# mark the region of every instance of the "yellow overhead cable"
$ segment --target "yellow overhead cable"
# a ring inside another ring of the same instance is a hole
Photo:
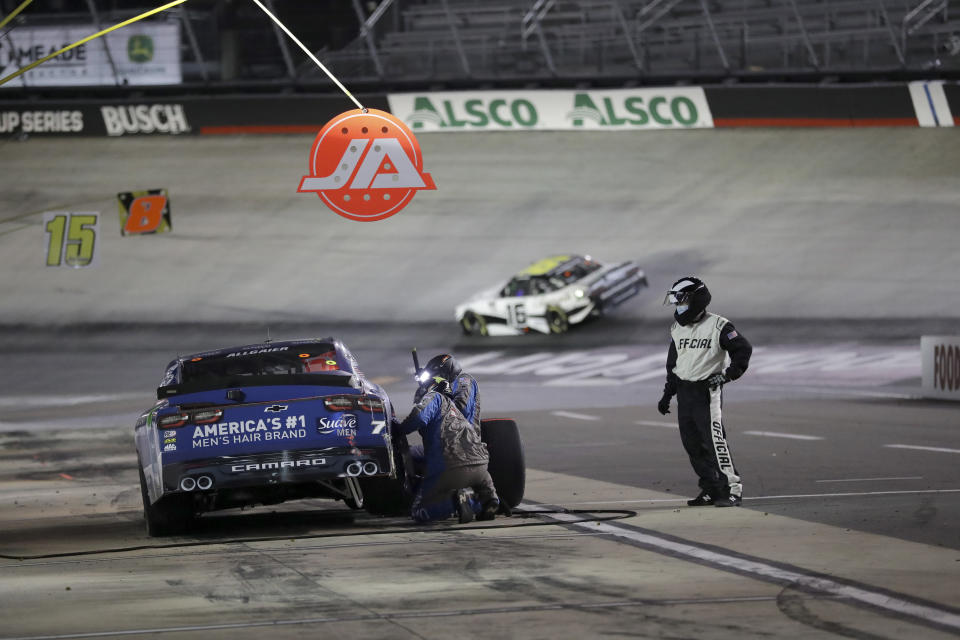
[[[60,55],[63,53],[113,31],[183,3],[187,0],[175,0],[157,8],[152,9],[137,16],[129,19],[118,24],[86,37],[55,52],[35,61],[0,80],[0,86],[47,61]],[[21,7],[27,3],[25,2]]]
[[[0,22],[0,30],[5,26],[34,0],[24,0],[14,11]]]

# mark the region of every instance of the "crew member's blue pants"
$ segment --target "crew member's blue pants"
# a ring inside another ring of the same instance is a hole
[[[485,464],[478,464],[448,469],[438,474],[424,478],[418,491],[411,509],[411,517],[418,522],[426,522],[451,518],[456,514],[456,495],[459,490],[465,488],[473,488],[473,494],[469,502],[475,514],[479,514],[490,500],[498,500],[494,486]]]

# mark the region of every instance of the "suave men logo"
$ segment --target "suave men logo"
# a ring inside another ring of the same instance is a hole
[[[357,419],[355,415],[345,413],[338,417],[333,418],[323,417],[319,418],[317,428],[319,433],[327,435],[335,432],[339,435],[343,436],[356,435]]]
[[[423,171],[423,160],[419,144],[412,132],[403,122],[386,112],[371,109],[348,111],[334,118],[317,134],[309,156],[310,174],[302,178],[298,192],[316,192],[328,207],[345,218],[360,221],[377,221],[396,214],[410,202],[417,190],[436,190],[432,177]]]

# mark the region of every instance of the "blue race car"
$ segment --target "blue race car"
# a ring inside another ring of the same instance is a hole
[[[170,362],[157,392],[158,402],[140,416],[134,429],[147,534],[154,536],[184,533],[201,512],[307,498],[331,498],[378,515],[408,514],[417,479],[405,436],[393,433],[394,410],[384,389],[363,376],[352,353],[338,340],[329,338],[264,343],[192,354]],[[481,426],[491,457],[489,468],[502,497],[513,507],[522,499],[525,470],[517,426],[512,420],[488,420]]]
[[[351,352],[340,341],[328,339],[265,343],[193,354],[170,362],[157,393],[158,403],[141,415],[134,429],[145,515],[150,536],[186,531],[196,513],[253,504],[273,504],[292,499],[322,497],[341,499],[354,509],[363,508],[365,492],[373,508],[383,508],[383,497],[403,500],[406,479],[401,460],[405,443],[393,443],[390,425],[394,412],[385,390],[363,377]]]

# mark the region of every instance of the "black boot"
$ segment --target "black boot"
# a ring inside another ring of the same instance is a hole
[[[741,496],[731,494],[723,497],[716,500],[714,504],[715,507],[736,507],[741,506],[742,501]]]
[[[494,520],[500,508],[500,502],[498,498],[492,497],[485,502],[481,513],[477,515],[477,520],[485,521]]]
[[[687,505],[695,507],[704,506],[710,506],[715,504],[714,498],[706,491],[701,491],[699,495],[693,499],[687,501]]]
[[[475,515],[471,503],[472,490],[468,489],[461,489],[456,492],[455,499],[456,510],[459,519],[459,523],[464,524],[474,521]]]

